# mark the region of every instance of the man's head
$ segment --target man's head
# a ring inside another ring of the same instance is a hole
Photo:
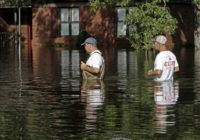
[[[81,45],[82,46],[84,46],[86,51],[89,53],[90,53],[95,50],[97,49],[97,42],[95,38],[91,37],[87,38]]]
[[[155,49],[158,50],[162,50],[164,48],[161,47],[164,47],[165,50],[167,48],[165,48],[167,42],[167,38],[163,35],[158,35],[157,37],[156,35],[155,42]]]
[[[167,41],[167,38],[163,35],[159,35],[157,36],[155,41],[158,43],[163,44],[161,45],[165,45]]]
[[[91,37],[87,38],[81,45],[82,46],[86,44],[92,44],[93,46],[97,46],[97,42],[95,38]]]

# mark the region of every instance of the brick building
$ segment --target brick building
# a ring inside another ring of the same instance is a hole
[[[112,9],[103,9],[95,13],[91,13],[88,0],[57,0],[56,2],[52,2],[52,0],[48,0],[44,1],[40,0],[32,0],[32,5],[26,5],[21,7],[21,12],[22,34],[25,44],[26,44],[31,42],[33,47],[44,46],[41,44],[52,45],[59,45],[61,44],[67,47],[75,47],[79,45],[87,35],[88,36],[91,35],[96,37],[104,47],[122,47],[127,46],[128,42],[125,38],[129,35],[129,30],[123,22],[123,19],[130,9],[134,8],[134,6],[124,8],[120,7],[116,7]],[[188,0],[179,1],[181,0],[172,0],[168,5],[169,9],[171,13],[178,21],[178,28],[175,34],[169,37],[171,41],[171,43],[175,43],[179,45],[193,44],[194,36],[193,38],[194,30],[194,14],[193,7]],[[13,31],[13,25],[17,30],[17,19],[18,11],[17,7],[5,7],[1,6],[0,11],[0,20],[5,22],[0,22],[0,30],[5,31]]]

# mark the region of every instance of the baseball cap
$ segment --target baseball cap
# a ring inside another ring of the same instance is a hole
[[[166,45],[167,39],[164,35],[159,35],[157,36],[155,41],[159,43],[164,45],[165,43]]]
[[[95,38],[91,37],[88,38],[84,41],[85,42],[80,45],[82,46],[86,44],[92,44],[96,46],[97,44],[97,42]]]

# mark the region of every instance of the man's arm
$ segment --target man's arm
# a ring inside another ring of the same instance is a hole
[[[157,69],[155,70],[149,70],[148,73],[149,76],[153,76],[160,77],[162,73],[162,70]]]
[[[100,69],[98,68],[93,67],[89,66],[83,62],[81,62],[81,70],[84,70],[89,72],[92,73],[96,74],[100,72]]]
[[[174,72],[178,72],[179,70],[179,66],[178,66],[174,68]]]

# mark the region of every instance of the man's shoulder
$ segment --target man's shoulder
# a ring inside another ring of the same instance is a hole
[[[175,56],[173,52],[169,51],[163,51],[157,54],[159,55],[156,56],[162,57],[172,55],[170,56]]]
[[[166,55],[165,53],[161,52],[159,52],[156,56],[156,58],[160,58]]]
[[[91,53],[94,54],[102,55],[101,51],[97,50],[96,50]]]
[[[94,51],[91,55],[91,57],[101,57],[102,55],[103,54],[99,51]]]

